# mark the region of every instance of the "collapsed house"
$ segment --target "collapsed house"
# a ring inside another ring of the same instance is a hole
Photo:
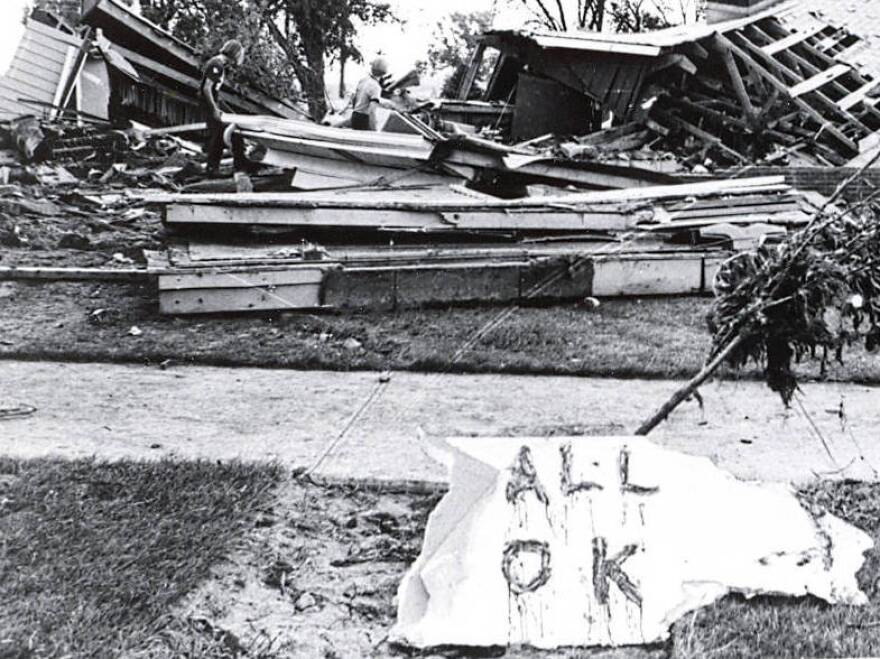
[[[870,159],[880,127],[874,96],[879,74],[866,41],[795,5],[745,0],[720,0],[710,5],[714,22],[635,35],[492,32],[485,35],[457,99],[443,99],[391,115],[382,132],[356,131],[299,120],[295,106],[255,91],[231,89],[227,101],[236,111],[223,117],[249,145],[249,157],[272,173],[250,193],[234,193],[221,182],[202,182],[196,189],[183,189],[182,157],[154,155],[178,179],[161,181],[162,195],[143,190],[134,194],[160,210],[169,236],[165,249],[147,253],[148,272],[157,279],[160,310],[169,314],[291,309],[387,309],[436,304],[578,300],[589,296],[710,294],[718,266],[738,250],[776,241],[808,222],[825,199],[789,180],[799,164],[821,170],[828,186],[852,172],[836,166]],[[87,93],[85,72],[107,71],[107,115],[180,123],[195,119],[199,61],[195,52],[113,0],[90,0],[84,33],[59,30],[54,82],[42,90],[45,107],[63,113]],[[479,58],[490,48],[500,53],[482,99],[471,98]],[[785,165],[767,173],[765,165]]]
[[[642,140],[673,151],[697,164],[710,156],[713,162],[731,165],[781,161],[815,165],[845,165],[876,142],[880,113],[875,107],[880,79],[880,60],[871,40],[857,35],[807,3],[758,0],[721,0],[709,3],[709,23],[636,34],[552,33],[505,31],[487,33],[481,40],[459,91],[460,103],[472,96],[474,81],[487,49],[500,53],[481,101],[500,103],[513,107],[512,140],[529,139],[545,133],[580,135],[598,130],[610,119],[617,126],[632,125],[648,132]]]

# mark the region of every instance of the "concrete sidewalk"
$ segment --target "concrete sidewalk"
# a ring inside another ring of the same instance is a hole
[[[125,365],[0,361],[0,409],[24,402],[39,408],[32,417],[0,421],[0,454],[23,457],[48,456],[153,459],[167,455],[188,458],[278,460],[288,465],[310,466],[350,420],[377,385],[379,374],[175,366],[169,370]],[[345,439],[320,466],[319,475],[444,481],[444,470],[426,456],[417,439],[419,428],[430,435],[492,436],[580,432],[617,435],[629,433],[676,389],[677,382],[588,378],[480,375],[444,375],[397,373],[352,426]],[[804,387],[804,406],[828,443],[833,460],[797,405],[789,411],[761,382],[712,384],[702,389],[706,410],[689,401],[650,436],[658,443],[693,454],[705,455],[740,477],[803,482],[819,475],[877,480],[880,461],[880,397],[876,388],[853,385],[810,384]],[[842,403],[846,423],[837,415]]]

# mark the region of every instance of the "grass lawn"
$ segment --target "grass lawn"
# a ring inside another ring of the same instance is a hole
[[[823,482],[801,492],[802,498],[831,512],[869,533],[875,544],[858,576],[860,585],[871,601],[866,607],[830,606],[819,600],[760,597],[749,600],[739,596],[728,597],[685,618],[676,625],[673,642],[674,656],[690,658],[713,656],[724,657],[880,657],[880,517],[880,484],[849,482]]]
[[[16,461],[0,459],[0,657],[119,656],[140,646],[168,625],[170,607],[207,577],[210,569],[231,551],[246,529],[253,527],[253,515],[269,501],[280,471],[273,467],[232,464],[155,462],[103,464],[91,461]]]
[[[319,606],[302,612],[289,601],[290,616],[312,616],[319,626],[327,607],[344,606],[357,613],[346,625],[359,625],[360,615],[375,629],[392,624],[394,587],[420,548],[426,513],[436,501],[436,495],[393,495],[392,505],[381,508],[381,497],[351,488],[290,484],[288,504],[280,507],[274,497],[283,474],[277,468],[214,463],[115,463],[0,460],[0,657],[120,656],[139,657],[199,656],[282,657],[295,655],[262,650],[205,621],[179,620],[171,616],[175,603],[198,587],[229,554],[246,546],[254,530],[265,535],[268,530],[288,543],[273,547],[272,560],[310,566],[302,575],[292,566],[288,588],[307,587]],[[880,656],[880,551],[873,550],[858,577],[871,602],[867,607],[828,606],[814,599],[728,597],[676,623],[672,642],[649,653],[675,657],[736,656],[817,656]],[[880,544],[880,485],[848,482],[815,485],[801,492],[803,498],[861,526]],[[557,653],[509,652],[506,656],[551,657],[584,657],[582,650]],[[348,581],[382,569],[382,588],[363,580],[354,590]],[[349,565],[378,552],[377,567],[359,572]],[[386,645],[373,656],[395,656],[407,653]],[[331,644],[340,630],[332,626],[319,633]],[[371,593],[363,602],[351,593]],[[336,560],[341,549],[348,560]],[[233,593],[244,584],[230,585]]]
[[[574,304],[516,309],[503,323],[474,343],[453,365],[452,358],[471,337],[504,310],[499,307],[410,310],[394,313],[250,314],[203,317],[170,317],[158,315],[154,291],[148,286],[66,283],[44,284],[0,282],[0,357],[160,363],[165,362],[341,370],[355,369],[564,374],[629,377],[684,377],[699,370],[710,344],[704,318],[710,300],[703,298],[608,300],[593,312]],[[832,366],[828,375],[833,379],[880,383],[880,359],[854,348],[843,367]],[[801,371],[805,378],[819,377],[817,364],[805,364]],[[128,333],[134,325],[142,332],[137,337]],[[756,377],[754,370],[741,376]]]

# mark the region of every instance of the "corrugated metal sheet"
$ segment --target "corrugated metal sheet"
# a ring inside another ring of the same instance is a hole
[[[81,41],[76,37],[33,20],[27,20],[25,31],[14,57],[6,74],[0,78],[0,120],[7,120],[26,114],[33,114],[36,110],[34,106],[19,102],[19,97],[51,104],[55,101],[55,96],[66,72],[72,65]]]

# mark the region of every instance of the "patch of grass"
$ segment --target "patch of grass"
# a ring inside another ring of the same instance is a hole
[[[152,287],[136,285],[0,282],[0,358],[159,364],[166,361],[179,364],[337,370],[406,370],[428,372],[496,373],[656,378],[686,378],[701,369],[711,341],[704,320],[710,300],[703,298],[659,298],[607,300],[594,312],[573,304],[518,308],[503,323],[479,339],[452,364],[452,357],[485,325],[496,318],[505,307],[446,308],[384,312],[247,314],[179,317],[160,316]],[[820,380],[880,384],[880,358],[855,345],[842,364],[832,363],[823,375],[817,362],[807,362],[795,368],[800,381]],[[734,374],[720,370],[722,376],[748,380],[763,377],[754,366]],[[143,332],[136,337],[128,333],[133,325]]]
[[[64,283],[34,284],[9,282],[1,293],[5,312],[0,319],[0,356],[72,360],[189,363],[342,370],[357,369],[575,374],[659,377],[685,375],[700,367],[709,340],[703,321],[707,300],[698,298],[607,301],[595,312],[572,304],[517,309],[505,322],[474,344],[453,366],[450,359],[478,331],[497,316],[503,307],[408,310],[396,312],[247,314],[216,316],[167,317],[158,314],[155,291],[150,286]],[[134,324],[143,332],[139,337],[127,334]],[[346,339],[356,339],[360,347],[346,347]]]
[[[0,282],[0,357],[89,361],[198,364],[334,370],[404,370],[664,378],[686,378],[701,368],[711,341],[704,320],[710,301],[705,298],[668,298],[607,300],[594,312],[574,304],[517,308],[503,323],[477,341],[452,365],[452,357],[483,327],[497,316],[505,307],[485,307],[403,310],[398,312],[249,314],[177,317],[159,316],[155,292],[150,286],[64,283],[43,284]],[[831,365],[827,379],[880,384],[880,359],[854,347],[843,366]],[[797,369],[803,381],[820,378],[818,363],[807,363]],[[741,378],[760,377],[755,368],[735,375]],[[143,332],[136,337],[128,333],[133,325]],[[359,345],[346,346],[346,339],[355,339]]]
[[[276,467],[202,462],[100,463],[93,461],[3,461],[0,470],[8,475],[5,488],[0,483],[0,657],[55,656],[116,656],[137,647],[163,628],[171,606],[209,575],[210,568],[229,554],[249,526],[252,515],[268,503],[281,471]]]
[[[863,607],[831,606],[817,599],[806,598],[756,597],[750,600],[740,596],[728,597],[679,621],[674,630],[674,656],[684,658],[725,657],[880,657],[880,517],[880,484],[845,482],[824,482],[810,487],[800,493],[802,498],[831,512],[866,531],[876,542],[858,576],[860,586],[870,599],[869,605]]]

